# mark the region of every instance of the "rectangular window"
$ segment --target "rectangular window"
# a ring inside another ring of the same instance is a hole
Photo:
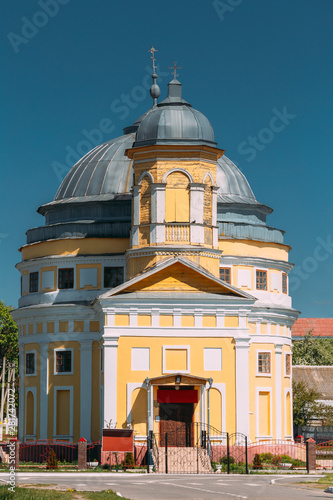
[[[69,289],[74,287],[74,269],[72,268],[64,268],[58,270],[58,288],[61,289]]]
[[[37,272],[32,272],[31,274],[30,272],[29,283],[29,293],[39,292],[38,291],[38,277],[39,273]]]
[[[113,288],[123,283],[124,281],[124,268],[122,267],[105,267],[104,270],[104,288]]]
[[[26,372],[25,370],[26,375],[31,375],[35,374],[35,353],[26,353]]]
[[[287,294],[287,274],[283,273],[282,274],[282,293]]]
[[[231,268],[220,268],[220,279],[223,280],[229,284],[231,284]]]
[[[70,350],[58,350],[60,351],[56,351],[56,373],[71,373],[72,371],[72,351]]]
[[[291,374],[291,356],[290,354],[286,354],[285,359],[285,372],[286,376],[290,376]]]
[[[267,271],[256,270],[256,289],[261,290],[267,290]]]
[[[265,373],[270,374],[271,372],[271,353],[262,352],[258,352],[258,373]]]

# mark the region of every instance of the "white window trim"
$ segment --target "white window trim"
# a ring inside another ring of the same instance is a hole
[[[27,409],[27,397],[29,392],[32,392],[34,399],[34,415],[33,428],[34,432],[33,435],[28,435],[26,431],[27,429],[27,419],[28,415],[27,411],[25,412],[24,427],[25,432],[24,435],[25,439],[27,438],[31,439],[32,438],[36,438],[36,433],[37,413],[37,387],[26,387],[25,390],[25,409]]]
[[[24,356],[24,371],[25,377],[37,376],[37,351],[35,350],[28,350],[30,351],[25,351]],[[26,372],[26,355],[31,353],[34,354],[34,373],[28,374]]]
[[[272,352],[271,350],[259,349],[257,349],[256,352],[256,376],[261,377],[272,377],[272,362],[273,364]],[[270,353],[270,371],[269,373],[265,373],[259,372],[259,353]]]
[[[74,373],[74,348],[57,348],[55,349],[54,350],[54,375],[58,375],[56,376],[63,375],[73,375]],[[69,372],[57,372],[56,369],[56,353],[60,351],[71,351],[71,371]]]
[[[203,350],[203,359],[204,371],[207,372],[215,371],[218,372],[222,372],[223,368],[223,349],[220,347],[204,347]],[[205,350],[209,350],[207,349],[219,349],[221,352],[221,368],[217,370],[211,369],[206,369],[205,366]]]
[[[273,425],[272,416],[273,418],[272,409],[272,388],[270,387],[256,387],[256,434],[255,438],[258,439],[272,439],[273,435],[273,430],[272,423]],[[259,393],[261,392],[266,392],[270,393],[270,428],[271,434],[267,436],[263,436],[259,435],[259,421],[260,423],[259,416]]]
[[[285,352],[284,355],[284,377],[289,378],[291,378],[292,374],[292,354],[289,352]],[[286,371],[286,361],[287,355],[290,355],[290,374],[287,374]]]
[[[293,411],[292,402],[292,391],[290,388],[286,388],[285,391],[284,403],[285,415],[285,429],[284,427],[285,433],[285,438],[292,438],[293,429],[292,428],[293,422],[292,415]],[[287,406],[286,404],[288,392],[290,395],[290,409],[291,435],[287,435],[286,431],[287,429]]]
[[[190,373],[190,346],[188,345],[167,345],[163,346],[163,356],[162,361],[163,359],[162,368],[162,373],[175,373],[175,371],[173,370],[166,370],[165,365],[166,367],[166,350],[173,350],[178,349],[176,350],[182,349],[186,349],[187,353],[187,370],[176,370],[177,373]]]
[[[145,372],[150,371],[150,364],[151,366],[150,359],[150,347],[139,346],[132,346],[131,349],[131,371],[143,371]],[[149,353],[148,365],[149,365],[147,369],[137,369],[133,368],[133,349],[148,349]]]
[[[54,389],[54,402],[53,425],[53,439],[65,439],[71,441],[73,441],[73,402],[74,390],[73,386],[55,386]],[[70,431],[69,435],[57,435],[56,433],[57,419],[56,420],[57,414],[57,391],[60,390],[65,390],[63,391],[69,390],[70,392],[70,421],[69,423]]]

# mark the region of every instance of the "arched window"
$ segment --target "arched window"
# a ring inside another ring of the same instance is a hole
[[[165,222],[190,222],[190,198],[189,179],[185,173],[178,171],[174,171],[168,175],[166,188],[165,209]]]
[[[151,220],[151,181],[147,174],[145,175],[141,182],[140,203],[140,224],[150,224]]]
[[[204,180],[204,215],[203,220],[205,224],[211,225],[212,223],[212,183],[210,175],[206,175],[205,179]]]

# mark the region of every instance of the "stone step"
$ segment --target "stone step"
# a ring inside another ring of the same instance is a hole
[[[198,447],[168,447],[168,473],[203,473],[212,472],[211,463],[206,449]],[[157,447],[153,447],[152,454],[156,472],[165,473],[165,448]]]

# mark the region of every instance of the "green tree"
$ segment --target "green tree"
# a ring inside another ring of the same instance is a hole
[[[18,357],[18,330],[16,325],[10,313],[12,309],[10,306],[6,306],[4,302],[0,301],[0,361],[4,356],[9,361],[17,361]]]
[[[304,337],[303,339],[294,341],[293,346],[293,365],[301,365],[324,366],[333,365],[333,339],[329,338],[320,338],[312,336],[312,331],[309,331]]]
[[[315,419],[322,420],[325,425],[333,425],[333,407],[318,402],[318,400],[322,399],[322,395],[314,389],[309,388],[305,382],[301,381],[302,382],[293,382],[293,415],[294,425],[300,426],[304,426],[308,425],[311,419]]]

